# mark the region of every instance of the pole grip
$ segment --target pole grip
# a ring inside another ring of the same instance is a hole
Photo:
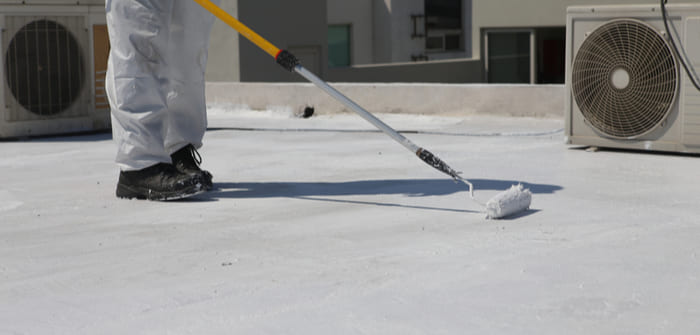
[[[450,176],[456,180],[462,179],[457,171],[454,170],[443,161],[429,151],[421,148],[415,154],[423,161],[434,168]]]
[[[275,58],[278,64],[289,71],[294,72],[295,67],[300,64],[299,60],[291,53],[286,50],[280,50],[278,54],[277,54]]]

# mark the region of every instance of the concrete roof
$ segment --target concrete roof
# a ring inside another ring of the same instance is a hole
[[[643,334],[647,333],[692,334],[700,332],[700,296],[697,292],[700,277],[698,207],[698,157],[617,151],[589,152],[563,145],[563,119],[387,114],[378,116],[462,172],[477,185],[477,197],[484,200],[520,181],[534,192],[531,210],[517,217],[498,221],[485,220],[480,206],[469,199],[465,189],[416,159],[412,154],[352,114],[316,115],[309,119],[294,118],[290,110],[246,111],[213,104],[210,109],[210,128],[201,151],[205,168],[213,172],[217,190],[187,201],[167,202],[122,201],[113,196],[118,172],[112,160],[116,149],[107,134],[0,142],[0,333],[109,334],[171,333],[218,334],[515,334]]]

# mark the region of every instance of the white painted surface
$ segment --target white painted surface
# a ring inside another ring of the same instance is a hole
[[[190,201],[164,203],[117,200],[114,195],[117,172],[113,161],[114,146],[106,135],[54,138],[0,144],[0,334],[587,334],[697,334],[700,330],[698,191],[698,157],[602,151],[591,153],[564,146],[561,119],[379,115],[397,129],[424,131],[406,135],[433,152],[476,183],[478,198],[487,199],[520,180],[533,192],[533,211],[513,220],[488,221],[463,190],[380,133],[353,114],[319,115],[308,120],[289,118],[290,109],[262,112],[237,111],[219,106],[210,110],[212,130],[205,137],[204,167],[213,172],[218,190]],[[259,131],[233,131],[230,127],[255,128]]]

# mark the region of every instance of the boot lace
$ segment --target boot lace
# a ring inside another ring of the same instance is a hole
[[[196,163],[197,167],[198,167],[201,165],[202,161],[201,155],[199,153],[192,144],[189,147],[189,152],[193,161]]]

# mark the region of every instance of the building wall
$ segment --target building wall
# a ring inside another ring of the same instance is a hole
[[[217,19],[213,27],[210,39],[209,57],[207,67],[206,77],[208,81],[240,81],[239,33],[234,30],[222,21]],[[238,17],[238,0],[222,0],[220,7],[234,17]]]
[[[424,4],[423,0],[328,0],[328,24],[352,24],[352,65],[403,62],[411,61],[411,56],[423,53],[425,40],[411,38],[413,31],[413,23],[410,15],[424,13]]]
[[[425,14],[424,0],[358,0],[354,1],[340,0],[328,0],[328,24],[350,24],[352,28],[352,65],[392,63],[412,61],[412,56],[425,55],[425,38],[412,38],[414,26],[410,15],[418,15]],[[464,51],[455,52],[429,53],[430,60],[439,60],[471,57],[472,19],[472,0],[463,0],[464,34]]]
[[[659,1],[638,0],[521,0],[473,0],[473,18],[474,28],[472,32],[472,54],[475,59],[481,56],[481,33],[484,28],[518,28],[566,26],[566,10],[567,6],[627,4],[646,4],[655,3],[659,5]],[[682,0],[677,3],[700,3],[700,0]]]
[[[267,0],[248,1],[244,0],[222,0],[221,8],[237,18],[244,24],[279,48],[288,50],[295,54],[305,66],[322,77],[325,73],[327,68],[327,12],[325,0],[297,0],[293,1]],[[303,81],[303,79],[279,66],[272,57],[244,38],[240,37],[238,33],[218,19],[213,28],[210,42],[207,81],[236,81],[249,82],[253,81],[274,82]]]
[[[222,7],[279,47],[296,50],[304,65],[323,77],[333,72],[333,78],[342,79],[337,73],[348,73],[352,70],[331,71],[327,67],[327,33],[326,28],[328,24],[352,24],[352,65],[361,65],[411,62],[411,55],[424,53],[425,39],[411,39],[412,27],[411,14],[421,14],[424,10],[424,0],[299,0],[291,1],[269,0],[248,1],[234,0],[222,0]],[[459,57],[481,59],[482,30],[490,28],[525,28],[564,27],[566,23],[566,7],[577,5],[657,3],[649,0],[464,0],[465,51],[448,54],[428,54],[431,60]],[[285,72],[275,65],[269,56],[250,43],[241,38],[221,22],[217,22],[214,27],[207,78],[213,81],[303,81],[298,76]],[[368,74],[367,68],[358,67],[356,72]],[[679,0],[685,3],[700,3],[700,0]],[[359,79],[357,75],[350,75],[347,80]],[[309,57],[313,50],[318,50],[318,55]],[[391,68],[385,73],[396,73],[396,68]]]
[[[415,39],[411,38],[413,31],[413,25],[411,19],[411,15],[420,14],[424,14],[424,4],[423,0],[383,0],[386,10],[375,13],[374,20],[374,25],[377,30],[377,34],[384,34],[382,41],[386,47],[379,49],[384,52],[377,55],[375,59],[375,63],[407,62],[411,61],[411,56],[423,53],[425,46],[425,40],[418,38]],[[376,1],[380,3],[383,1]]]
[[[425,62],[413,62],[369,65],[363,65],[339,68],[332,68],[328,70],[327,80],[335,82],[397,83],[395,82],[422,83],[476,83],[481,82],[482,74],[482,65],[479,60],[465,59],[457,59],[453,60],[449,60]]]
[[[253,30],[279,48],[288,50],[297,56],[306,67],[321,76],[325,74],[327,67],[327,11],[326,0],[297,0],[291,1],[269,0],[258,0],[254,1],[238,0],[238,7],[239,19]],[[245,38],[241,38],[239,43],[240,51],[240,80],[245,82],[258,81],[303,81],[300,77],[283,69],[275,63],[274,59]]]
[[[351,25],[351,64],[369,64],[373,63],[373,32],[374,28],[373,21],[373,4],[374,0],[355,0],[351,1],[345,0],[327,0],[327,16],[329,25]]]

